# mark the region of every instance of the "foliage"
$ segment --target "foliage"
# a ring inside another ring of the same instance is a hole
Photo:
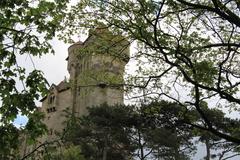
[[[67,124],[68,124],[63,135],[64,144],[72,143],[75,145],[80,146],[82,155],[87,159],[133,159],[135,158],[143,160],[158,158],[173,160],[173,159],[186,160],[191,158],[197,150],[198,141],[206,144],[206,159],[214,158],[225,159],[230,152],[231,157],[239,154],[238,145],[234,143],[226,141],[208,131],[193,127],[195,125],[204,123],[195,108],[190,111],[183,108],[176,103],[164,101],[159,102],[153,102],[149,104],[142,105],[138,107],[134,106],[109,106],[105,104],[93,107],[88,109],[89,114],[81,118],[72,117]],[[235,126],[239,123],[239,120],[233,120],[226,117],[223,112],[217,109],[209,109],[205,107],[206,113],[211,115],[214,126],[222,129],[221,132],[225,134],[231,135],[235,134],[234,131],[240,128]],[[234,125],[234,129],[230,127]]]
[[[205,144],[206,150],[206,154],[207,152],[205,159],[208,160],[218,157],[220,159],[225,159],[229,153],[232,157],[238,156],[239,154],[238,147],[240,147],[236,144],[225,140],[207,131],[197,130],[193,131],[199,139],[197,140]],[[231,135],[237,136],[236,133],[239,129],[239,127],[238,127],[240,122],[239,119],[233,119],[226,117],[224,113],[220,110],[216,109],[212,109],[204,108],[205,112],[212,122],[217,129],[226,134]]]
[[[7,157],[11,149],[15,149],[19,134],[16,127],[11,124],[18,114],[25,115],[30,118],[29,123],[26,128],[30,132],[35,134],[35,136],[40,134],[44,128],[43,125],[39,125],[40,121],[35,119],[40,116],[35,117],[37,108],[34,101],[39,100],[40,96],[46,94],[47,89],[46,88],[47,82],[41,71],[37,70],[33,65],[34,70],[28,73],[23,66],[20,66],[17,57],[22,56],[27,56],[31,59],[34,56],[40,56],[47,53],[53,52],[53,51],[49,42],[55,35],[57,31],[60,27],[60,23],[65,13],[64,11],[67,0],[61,1],[57,0],[53,1],[42,0],[38,1],[24,0],[2,0],[0,3],[0,77],[0,98],[1,102],[0,113],[0,129],[1,133],[5,133],[1,139],[0,144],[1,148],[0,149],[1,156],[6,156]],[[20,82],[23,86],[19,87]],[[43,127],[42,130],[38,127]],[[33,122],[39,122],[37,123],[31,123]]]
[[[178,132],[175,125],[170,124],[166,127],[164,120],[157,119],[152,117],[150,119],[151,114],[146,113],[145,110],[139,110],[133,106],[109,106],[105,104],[100,106],[89,108],[89,115],[79,118],[75,118],[71,119],[64,135],[64,140],[69,143],[70,142],[81,146],[82,152],[86,159],[108,159],[130,159],[136,157],[142,160],[146,159],[150,159],[154,156],[159,158],[172,159],[188,159],[187,154],[191,153],[194,149],[191,142],[191,132]],[[161,117],[166,115],[169,113],[162,113]],[[185,147],[185,149],[180,151],[180,147]],[[174,120],[177,115],[172,115]],[[166,117],[166,118],[165,121],[170,117]]]
[[[130,156],[134,149],[126,134],[130,131],[126,127],[135,122],[128,120],[131,119],[131,110],[124,107],[117,106],[112,108],[105,104],[98,107],[89,108],[89,116],[84,116],[80,118],[71,118],[68,126],[65,130],[67,131],[62,135],[64,135],[64,139],[67,143],[71,142],[76,145],[80,145],[82,149],[82,153],[86,159],[102,159],[102,157],[107,156],[107,159],[129,159],[126,157]]]
[[[230,110],[239,110],[239,94],[240,74],[238,70],[239,66],[239,29],[240,25],[239,8],[239,0],[233,0],[228,1],[220,0],[213,0],[209,1],[205,0],[198,1],[180,0],[162,0],[158,1],[132,0],[106,1],[108,0],[81,0],[71,8],[71,10],[65,20],[66,28],[64,36],[72,33],[72,30],[81,32],[81,29],[95,27],[99,24],[105,26],[117,34],[121,34],[127,37],[130,42],[137,45],[137,50],[132,56],[130,60],[137,62],[137,72],[129,77],[126,87],[133,97],[139,97],[139,92],[144,95],[141,100],[149,101],[166,99],[177,103],[181,106],[188,106],[187,110],[194,108],[199,114],[203,123],[199,124],[194,124],[192,127],[208,131],[217,136],[236,143],[240,144],[240,139],[238,135],[232,135],[224,134],[221,128],[215,128],[211,118],[207,114],[202,105],[203,102],[217,102],[210,104],[214,107],[218,107],[222,106]]]
[[[70,160],[68,159],[75,160],[84,160],[83,156],[82,156],[80,151],[81,151],[79,147],[75,146],[70,146],[70,147],[64,150],[63,155],[63,160]]]
[[[13,124],[9,124],[6,126],[1,127],[0,134],[1,139],[0,137],[1,146],[2,146],[0,150],[0,159],[4,159],[13,158],[16,156],[15,153],[12,152],[12,149],[17,149],[18,147],[19,141],[18,136],[18,132],[19,132]],[[7,153],[9,154],[6,154]]]
[[[27,137],[27,139],[28,145],[32,145],[37,140],[35,139],[46,133],[47,131],[47,127],[42,122],[44,118],[44,114],[40,112],[37,111],[35,112],[28,117],[29,118],[28,122],[25,127],[25,133],[24,133]]]
[[[240,143],[238,122],[232,119],[224,118],[223,114],[217,110],[211,110],[206,103],[215,102],[211,104],[214,108],[223,106],[225,109],[238,111],[240,103],[239,96],[240,75],[239,70],[239,29],[240,25],[239,8],[239,0],[210,0],[193,1],[183,0],[162,0],[158,1],[132,0],[117,1],[103,0],[82,0],[72,7],[69,13],[65,16],[66,1],[44,1],[9,0],[0,2],[0,95],[2,103],[0,110],[1,118],[0,134],[3,135],[0,142],[2,157],[9,157],[11,148],[15,149],[18,135],[17,129],[11,124],[19,113],[32,117],[36,112],[34,101],[39,99],[40,95],[46,93],[46,81],[40,71],[34,70],[27,75],[25,69],[18,65],[16,57],[20,55],[39,56],[52,51],[49,41],[55,34],[57,30],[64,27],[62,38],[81,32],[81,28],[100,26],[112,30],[117,34],[121,34],[129,39],[129,42],[137,45],[137,51],[132,55],[131,60],[138,62],[136,74],[128,77],[126,88],[134,97],[143,94],[139,101],[151,102],[166,99],[173,102],[164,105],[164,101],[159,107],[153,107],[153,111],[148,109],[140,110],[136,108],[127,112],[119,110],[118,114],[124,113],[123,119],[114,119],[113,123],[108,119],[112,114],[105,114],[108,110],[101,111],[105,117],[98,117],[94,120],[84,116],[77,124],[83,123],[76,135],[85,134],[82,139],[74,142],[85,146],[83,151],[84,155],[93,158],[88,153],[92,150],[97,157],[115,156],[132,155],[134,149],[138,149],[138,156],[143,159],[147,157],[144,153],[144,149],[150,149],[149,155],[157,148],[165,149],[166,153],[177,153],[176,156],[186,155],[175,150],[184,145],[191,146],[188,139],[184,139],[187,135],[191,137],[193,129],[204,138],[205,134],[210,134],[213,140],[224,139],[229,142]],[[30,119],[29,123],[26,128],[31,131],[33,139],[45,131],[44,127],[35,119]],[[150,138],[161,133],[171,133],[172,139],[177,139],[176,143],[169,143],[166,148],[166,142]],[[112,54],[110,47],[104,48],[102,44],[96,44],[93,49],[109,50],[108,54]],[[22,89],[17,88],[15,83],[19,80],[23,83]],[[115,40],[110,43],[105,41],[103,44],[115,44]],[[115,147],[119,147],[123,152],[118,152]],[[152,125],[157,129],[147,128]],[[74,140],[78,137],[71,136]],[[61,24],[63,17],[65,22]],[[98,112],[91,111],[96,115]],[[105,150],[101,150],[103,145]]]
[[[54,149],[51,151],[51,153],[46,154],[46,152],[43,156],[43,159],[50,160],[48,159],[55,160],[84,160],[84,158],[81,154],[81,149],[78,147],[80,146],[66,145],[65,146],[62,150]]]

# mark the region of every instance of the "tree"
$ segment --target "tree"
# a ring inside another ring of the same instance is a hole
[[[224,159],[228,156],[225,155],[230,154],[231,158],[232,157],[239,155],[238,147],[240,147],[236,144],[231,142],[229,142],[213,134],[206,131],[198,130],[194,131],[196,137],[197,136],[199,141],[205,144],[206,148],[206,153],[207,153],[205,158],[206,160],[210,160],[212,158],[219,158],[219,160]],[[224,133],[230,135],[235,135],[237,131],[238,133],[239,127],[239,119],[231,119],[225,116],[225,115],[221,110],[214,108],[209,110],[206,106],[204,109],[207,115],[211,120],[217,129],[221,130]],[[212,150],[213,151],[215,152],[213,154]]]
[[[129,138],[131,123],[134,123],[132,116],[133,113],[131,109],[123,106],[109,106],[105,104],[99,106],[93,107],[88,109],[89,115],[81,117],[71,117],[65,130],[66,132],[63,133],[64,137],[64,142],[68,143],[70,142],[76,145],[80,145],[82,149],[82,153],[86,159],[103,159],[101,160],[127,159],[131,158],[135,147],[131,143]]]
[[[227,141],[209,132],[193,127],[193,125],[205,125],[196,109],[187,109],[179,106],[179,103],[165,101],[155,102],[139,106],[125,106],[121,105],[113,106],[109,106],[105,104],[93,107],[88,109],[89,114],[82,117],[70,117],[69,121],[67,121],[67,126],[63,135],[63,146],[71,144],[80,146],[82,155],[87,159],[128,159],[135,158],[143,160],[156,158],[157,159],[161,158],[171,160],[175,159],[184,160],[190,159],[192,154],[193,156],[197,149],[196,142],[201,142],[205,144],[206,148],[206,159],[219,158],[219,160],[239,155],[238,144]],[[213,125],[223,133],[232,136],[239,132],[239,124],[239,120],[235,120],[228,118],[220,109],[208,109],[205,102],[202,107],[211,119]]]
[[[141,112],[146,122],[145,126],[150,126],[150,130],[148,134],[146,139],[151,147],[155,153],[155,157],[159,158],[170,159],[183,159],[181,160],[189,159],[194,153],[196,149],[193,143],[193,139],[195,136],[194,131],[188,123],[185,123],[186,118],[188,122],[195,123],[197,119],[194,111],[189,111],[186,114],[186,110],[178,105],[179,104],[166,101],[155,102],[149,104],[143,106]]]
[[[161,134],[164,134],[164,132],[157,133],[155,138],[151,135],[151,139],[157,143],[154,144],[158,145],[165,141],[165,144],[173,144],[170,142],[174,141],[175,147],[172,147],[179,149],[179,143],[184,149],[182,153],[187,152],[184,154],[189,155],[189,153],[193,152],[197,145],[191,144],[197,141],[204,143],[206,147],[206,155],[205,159],[208,160],[214,158],[224,159],[227,157],[226,154],[230,154],[230,158],[239,155],[238,149],[239,145],[225,140],[207,131],[192,127],[194,125],[205,125],[201,118],[201,115],[194,108],[188,109],[178,106],[180,104],[164,101],[155,102],[145,106],[144,109],[146,119],[148,119],[150,125],[153,123],[155,127],[166,126],[163,128],[170,128],[170,132],[166,132],[167,136],[177,132],[178,139],[173,138],[175,137],[166,138],[162,138]],[[210,109],[207,107],[207,103],[202,103],[201,107],[207,115],[211,121],[214,127],[223,133],[228,135],[235,136],[239,129],[239,119],[232,119],[227,117],[221,110],[214,108]],[[174,156],[174,152],[170,153],[170,155]],[[176,160],[181,158],[175,157]],[[160,141],[157,140],[160,138]],[[179,141],[177,143],[175,141]],[[160,153],[164,153],[163,151]]]
[[[217,107],[223,106],[231,110],[238,110],[240,103],[239,96],[240,72],[238,71],[239,65],[239,29],[240,25],[239,8],[239,0],[233,0],[226,1],[222,0],[201,1],[173,0],[148,1],[142,0],[107,1],[103,0],[98,1],[92,0],[87,1],[79,1],[71,10],[65,20],[66,28],[65,33],[68,34],[73,30],[77,31],[85,27],[93,27],[100,23],[103,24],[117,34],[121,34],[125,36],[133,43],[137,44],[137,51],[132,55],[131,59],[138,62],[138,68],[135,75],[131,75],[128,83],[123,85],[133,92],[137,91],[131,95],[139,97],[139,93],[144,94],[145,100],[160,99],[167,99],[175,102],[182,106],[187,106],[186,109],[195,108],[204,123],[202,125],[194,124],[192,127],[207,131],[217,136],[232,142],[240,144],[240,136],[224,134],[220,129],[215,127],[213,123],[201,106],[202,101],[211,102],[219,102],[211,105]]]
[[[81,153],[81,150],[79,146],[67,145],[65,145],[63,149],[61,151],[57,150],[60,148],[54,148],[50,151],[52,152],[47,155],[46,152],[41,158],[45,160],[45,159],[48,160],[50,159],[55,160],[70,160],[68,159],[75,160],[84,160],[84,158]]]
[[[32,134],[38,135],[44,132],[44,126],[41,130],[39,127],[43,126],[38,123],[30,123],[33,122],[40,122],[41,116],[35,116],[37,108],[34,101],[39,99],[41,95],[45,94],[47,82],[41,71],[37,70],[36,68],[28,74],[25,69],[25,68],[19,65],[17,57],[25,55],[30,57],[30,59],[34,56],[40,56],[47,53],[53,52],[53,51],[49,42],[55,35],[58,29],[60,29],[60,23],[65,13],[64,10],[68,0],[58,1],[59,0],[52,1],[42,0],[38,1],[22,0],[2,0],[0,3],[0,77],[0,98],[1,102],[0,113],[0,134],[2,135],[0,141],[0,156],[2,160],[16,155],[9,155],[12,151],[12,149],[16,149],[20,132],[12,123],[18,114],[26,115],[30,119],[28,124],[26,125],[26,129]],[[20,82],[23,86],[19,88],[16,84]]]
[[[82,153],[86,159],[131,159],[136,158],[142,160],[152,159],[153,157],[157,158],[172,159],[180,159],[184,160],[189,159],[189,155],[194,152],[194,147],[192,143],[192,130],[186,128],[186,124],[174,123],[174,121],[179,121],[178,111],[172,112],[172,108],[168,107],[172,103],[163,102],[156,105],[147,105],[141,109],[139,107],[129,106],[109,106],[105,104],[100,106],[89,108],[89,115],[79,118],[70,119],[68,127],[65,130],[64,137],[65,143],[72,143],[76,145],[80,145],[82,149]],[[157,116],[153,118],[152,110],[159,110]],[[179,130],[185,126],[186,130]]]

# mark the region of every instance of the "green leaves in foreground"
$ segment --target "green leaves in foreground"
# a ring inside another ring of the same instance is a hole
[[[3,159],[8,159],[12,158],[15,159],[18,154],[18,150],[17,149],[19,146],[19,131],[13,124],[9,124],[5,126],[0,126],[0,147],[1,145],[0,154],[0,159],[5,160]]]
[[[25,127],[25,132],[24,134],[26,135],[28,144],[30,145],[34,144],[35,141],[36,143],[36,138],[37,138],[46,133],[47,133],[47,129],[46,125],[42,122],[44,118],[44,113],[42,113],[37,111],[35,112],[28,117],[29,118],[28,122]]]
[[[40,118],[42,117],[35,114],[37,109],[34,101],[39,100],[40,96],[46,93],[47,84],[41,71],[38,71],[35,67],[32,61],[27,66],[29,67],[27,73],[25,67],[21,66],[18,57],[24,56],[32,59],[33,56],[41,56],[48,53],[53,53],[53,50],[49,42],[49,40],[53,39],[60,27],[61,21],[65,14],[65,10],[68,0],[59,1],[59,0],[50,1],[46,0],[33,1],[29,0],[1,0],[0,3],[0,87],[0,99],[1,103],[0,110],[0,132],[6,134],[0,140],[0,152],[2,156],[6,156],[10,154],[11,149],[15,149],[20,133],[12,124],[14,119],[16,118],[18,114],[26,115],[29,119],[29,123],[27,125],[27,130],[33,134],[32,138],[36,138],[45,129],[43,125],[40,125]]]
[[[195,80],[199,82],[200,83],[212,86],[216,77],[218,72],[217,71],[216,67],[213,65],[215,64],[210,61],[205,61],[207,60],[201,62],[197,62],[194,66],[196,71],[195,75],[193,75]]]

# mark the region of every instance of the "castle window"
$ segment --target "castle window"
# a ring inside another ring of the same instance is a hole
[[[49,108],[47,109],[47,113],[55,112],[56,110],[56,108],[54,107]]]
[[[86,69],[86,61],[84,59],[83,64],[83,69]]]
[[[49,103],[49,104],[53,104],[55,100],[55,96],[54,95],[50,96]]]
[[[53,133],[53,129],[50,129],[49,131],[49,135],[52,135]]]
[[[79,85],[78,90],[78,95],[80,95],[81,87]]]
[[[80,73],[83,69],[82,70],[83,65],[81,63],[80,68]]]
[[[104,82],[101,82],[97,85],[101,88],[104,88],[108,85]]]

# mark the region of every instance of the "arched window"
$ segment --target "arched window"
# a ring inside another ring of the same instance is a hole
[[[56,103],[56,97],[53,93],[49,95],[48,100],[48,104],[49,104],[47,108],[47,113],[56,112],[56,105],[55,107]]]
[[[51,95],[49,98],[49,104],[54,104],[55,100],[55,95]]]

